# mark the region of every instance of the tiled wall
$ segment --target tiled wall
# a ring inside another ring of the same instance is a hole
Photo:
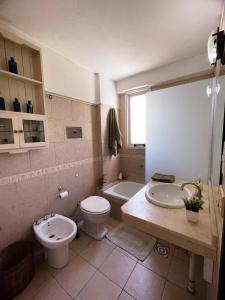
[[[99,107],[101,116],[101,144],[102,150],[101,148],[102,156],[102,169],[104,185],[107,185],[117,180],[120,172],[121,171],[121,167],[120,154],[115,157],[116,156],[112,156],[109,154],[108,143],[108,114],[111,107],[106,105],[101,104]],[[117,109],[117,111],[117,116],[119,113]]]
[[[0,249],[14,241],[31,235],[33,222],[47,213],[53,211],[66,215],[74,214],[75,209],[79,201],[88,196],[95,193],[96,187],[99,182],[100,172],[99,164],[100,162],[100,121],[98,107],[93,105],[84,104],[77,101],[72,101],[54,97],[52,100],[46,99],[46,103],[49,129],[49,147],[41,150],[34,150],[26,153],[13,155],[5,153],[0,154]],[[66,126],[82,126],[83,130],[83,139],[66,139]],[[61,200],[57,197],[57,189],[59,185],[69,191],[69,198]]]
[[[143,149],[132,149],[127,147],[126,142],[126,135],[127,137],[126,128],[126,119],[125,100],[125,96],[121,94],[120,99],[120,124],[122,133],[123,147],[120,157],[121,157],[121,169],[124,176],[129,180],[137,182],[144,183],[145,181],[145,150]]]

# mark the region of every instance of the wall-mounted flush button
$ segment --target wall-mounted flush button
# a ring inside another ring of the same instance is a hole
[[[67,137],[68,139],[75,138],[82,138],[82,127],[66,127],[66,131]]]

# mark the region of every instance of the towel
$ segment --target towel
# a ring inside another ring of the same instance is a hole
[[[175,180],[175,176],[173,175],[167,175],[158,173],[154,173],[154,174],[151,178],[152,180],[166,183],[173,183]]]
[[[118,123],[116,115],[116,112],[114,108],[111,108],[109,112],[108,127],[108,144],[109,150],[111,155],[117,156],[117,155],[122,147],[121,134]]]

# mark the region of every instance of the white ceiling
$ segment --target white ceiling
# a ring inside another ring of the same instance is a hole
[[[222,4],[222,0],[63,0],[0,0],[0,18],[28,34],[43,44],[53,49],[79,64],[94,72],[98,72],[112,79],[117,80],[145,70],[154,68],[182,59],[194,56],[205,52],[208,35],[218,26]]]

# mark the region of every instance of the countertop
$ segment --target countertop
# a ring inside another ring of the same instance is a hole
[[[218,239],[217,231],[215,227],[213,215],[214,211],[211,207],[209,188],[208,184],[204,186],[202,194],[204,203],[203,210],[200,211],[199,222],[195,224],[190,222],[186,219],[186,208],[181,208],[175,209],[159,207],[151,203],[147,200],[145,195],[146,189],[158,183],[152,181],[143,188],[121,207],[123,220],[128,224],[137,228],[156,237],[164,240],[188,250],[196,254],[215,260],[216,258]],[[183,182],[179,180],[174,183],[180,184]],[[190,190],[194,191],[191,186],[187,186]]]

